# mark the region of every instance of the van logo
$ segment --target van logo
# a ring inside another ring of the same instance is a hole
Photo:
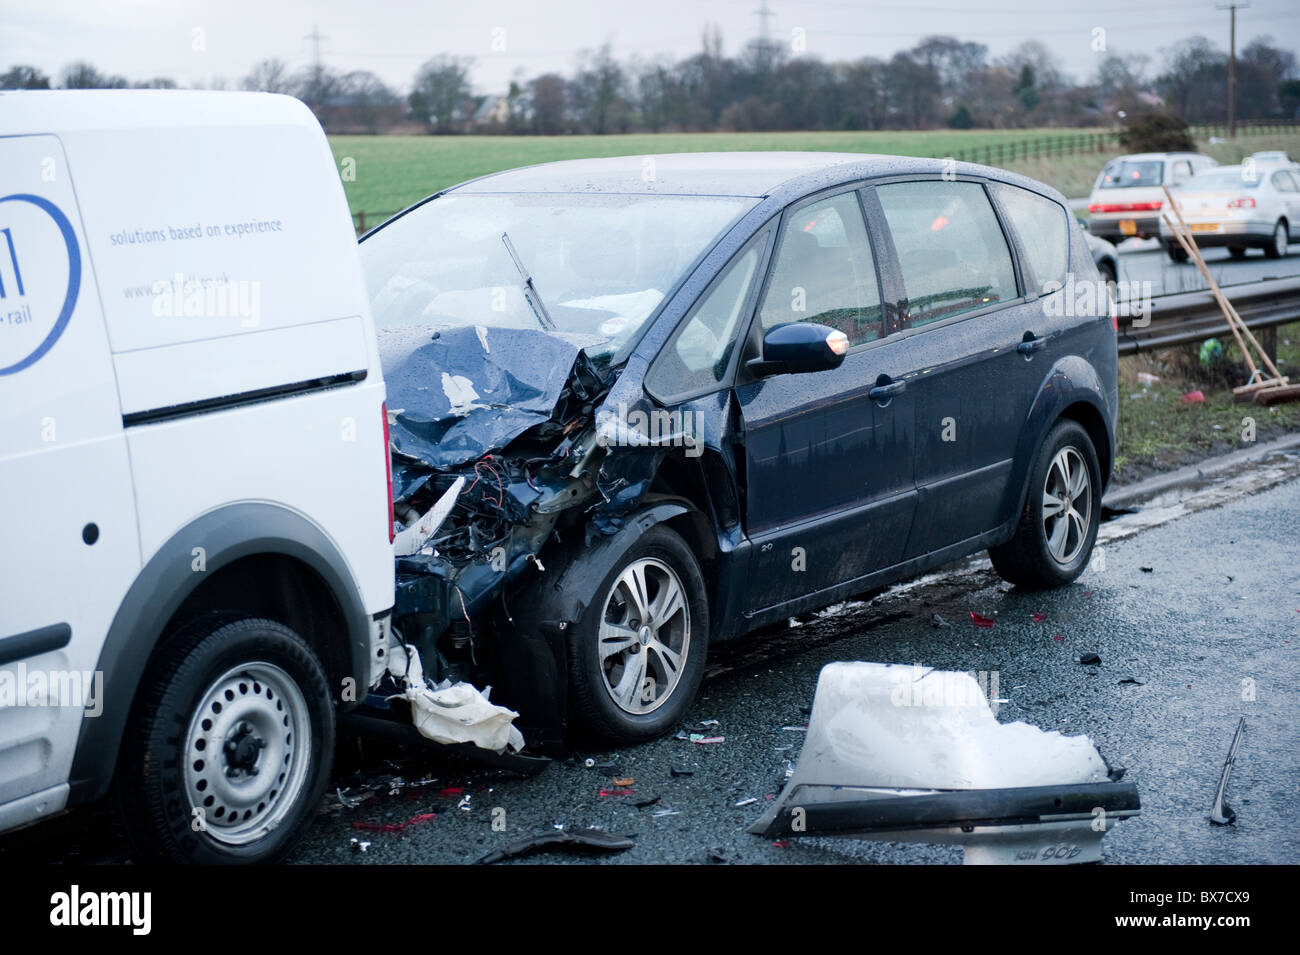
[[[14,374],[34,364],[54,346],[69,322],[79,294],[82,264],[73,226],[57,205],[34,194],[19,193],[0,198],[0,375]],[[57,263],[61,258],[67,262],[66,288]]]

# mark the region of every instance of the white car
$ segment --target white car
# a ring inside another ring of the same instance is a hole
[[[1268,258],[1286,256],[1290,240],[1300,237],[1300,174],[1289,168],[1239,165],[1221,167],[1199,175],[1172,191],[1177,207],[1199,247],[1226,247],[1234,258],[1244,258],[1249,248],[1261,248]],[[1173,262],[1184,262],[1189,256],[1162,221],[1161,238]]]
[[[1180,184],[1200,172],[1218,165],[1213,158],[1195,153],[1173,152],[1135,154],[1118,157],[1108,162],[1096,181],[1089,200],[1089,231],[1094,235],[1116,243],[1128,238],[1149,238],[1159,235],[1161,209],[1166,199],[1161,186]]]
[[[350,215],[327,140],[308,108],[288,96],[161,91],[0,92],[0,713],[0,833],[112,794],[138,857],[188,862],[257,862],[283,857],[311,819],[330,773],[337,712],[363,698],[387,636],[394,586],[384,383]]]

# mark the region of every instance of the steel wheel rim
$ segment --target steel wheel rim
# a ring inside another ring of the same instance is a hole
[[[1065,447],[1057,453],[1048,469],[1042,495],[1042,522],[1048,550],[1054,560],[1063,565],[1073,562],[1082,550],[1086,542],[1091,519],[1091,483],[1088,469],[1081,454],[1073,447]]]
[[[619,574],[606,597],[600,621],[597,644],[603,683],[612,701],[625,713],[639,715],[652,713],[666,702],[680,683],[690,644],[690,612],[685,589],[677,573],[665,563],[654,558],[641,558],[628,566]]]
[[[1286,254],[1288,246],[1288,239],[1286,227],[1279,223],[1275,229],[1274,238],[1275,249],[1280,257]]]
[[[255,662],[231,668],[211,683],[201,696],[184,741],[185,790],[192,809],[202,809],[203,830],[215,840],[230,845],[246,845],[266,835],[283,824],[306,784],[312,741],[312,731],[306,697],[285,670],[268,662]]]

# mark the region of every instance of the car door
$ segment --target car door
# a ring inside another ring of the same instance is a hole
[[[1284,209],[1288,224],[1289,237],[1293,239],[1300,236],[1300,184],[1293,172],[1286,170],[1280,170],[1273,173],[1270,180]]]
[[[0,756],[0,828],[60,809],[81,722],[103,712],[102,678],[94,675],[101,646],[120,601],[140,567],[135,503],[116,382],[95,279],[62,146],[54,135],[0,138],[0,162],[7,179],[0,201]]]
[[[839,368],[811,373],[752,377],[741,364],[734,393],[743,430],[746,528],[753,552],[746,603],[752,614],[866,575],[901,560],[914,508],[912,431],[914,407],[905,377],[912,369],[911,345],[897,336],[886,337],[888,310],[882,297],[878,258],[868,237],[859,195],[851,189],[802,201],[785,212],[760,303],[746,343],[746,359],[759,358],[763,333],[788,322],[812,322],[844,331],[851,347]]]
[[[1040,303],[1025,294],[1025,279],[1018,274],[1009,241],[982,181],[971,179],[908,179],[875,186],[903,284],[903,325],[916,354],[917,374],[909,385],[915,403],[914,474],[918,494],[916,513],[904,556],[920,558],[991,531],[1007,518],[1013,462],[1032,398],[1052,361]]]

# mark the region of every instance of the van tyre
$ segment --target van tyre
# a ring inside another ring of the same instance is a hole
[[[1028,588],[1058,587],[1076,579],[1088,565],[1098,529],[1101,509],[1101,473],[1093,443],[1085,429],[1073,420],[1058,421],[1038,451],[1031,473],[1028,494],[1013,537],[1006,543],[988,551],[996,572],[1006,581]]]
[[[1169,257],[1174,263],[1184,263],[1188,261],[1189,256],[1186,250],[1176,241],[1166,242],[1166,250]]]
[[[632,743],[657,738],[679,723],[693,701],[703,677],[709,630],[708,610],[704,580],[697,559],[679,535],[664,526],[654,526],[621,553],[609,554],[608,570],[569,641],[570,715],[580,731],[612,743]]]
[[[335,714],[326,674],[316,653],[291,628],[267,619],[209,616],[178,629],[146,671],[123,741],[114,788],[118,812],[138,857],[182,863],[233,864],[274,862],[288,854],[303,834],[328,780],[335,742]]]

